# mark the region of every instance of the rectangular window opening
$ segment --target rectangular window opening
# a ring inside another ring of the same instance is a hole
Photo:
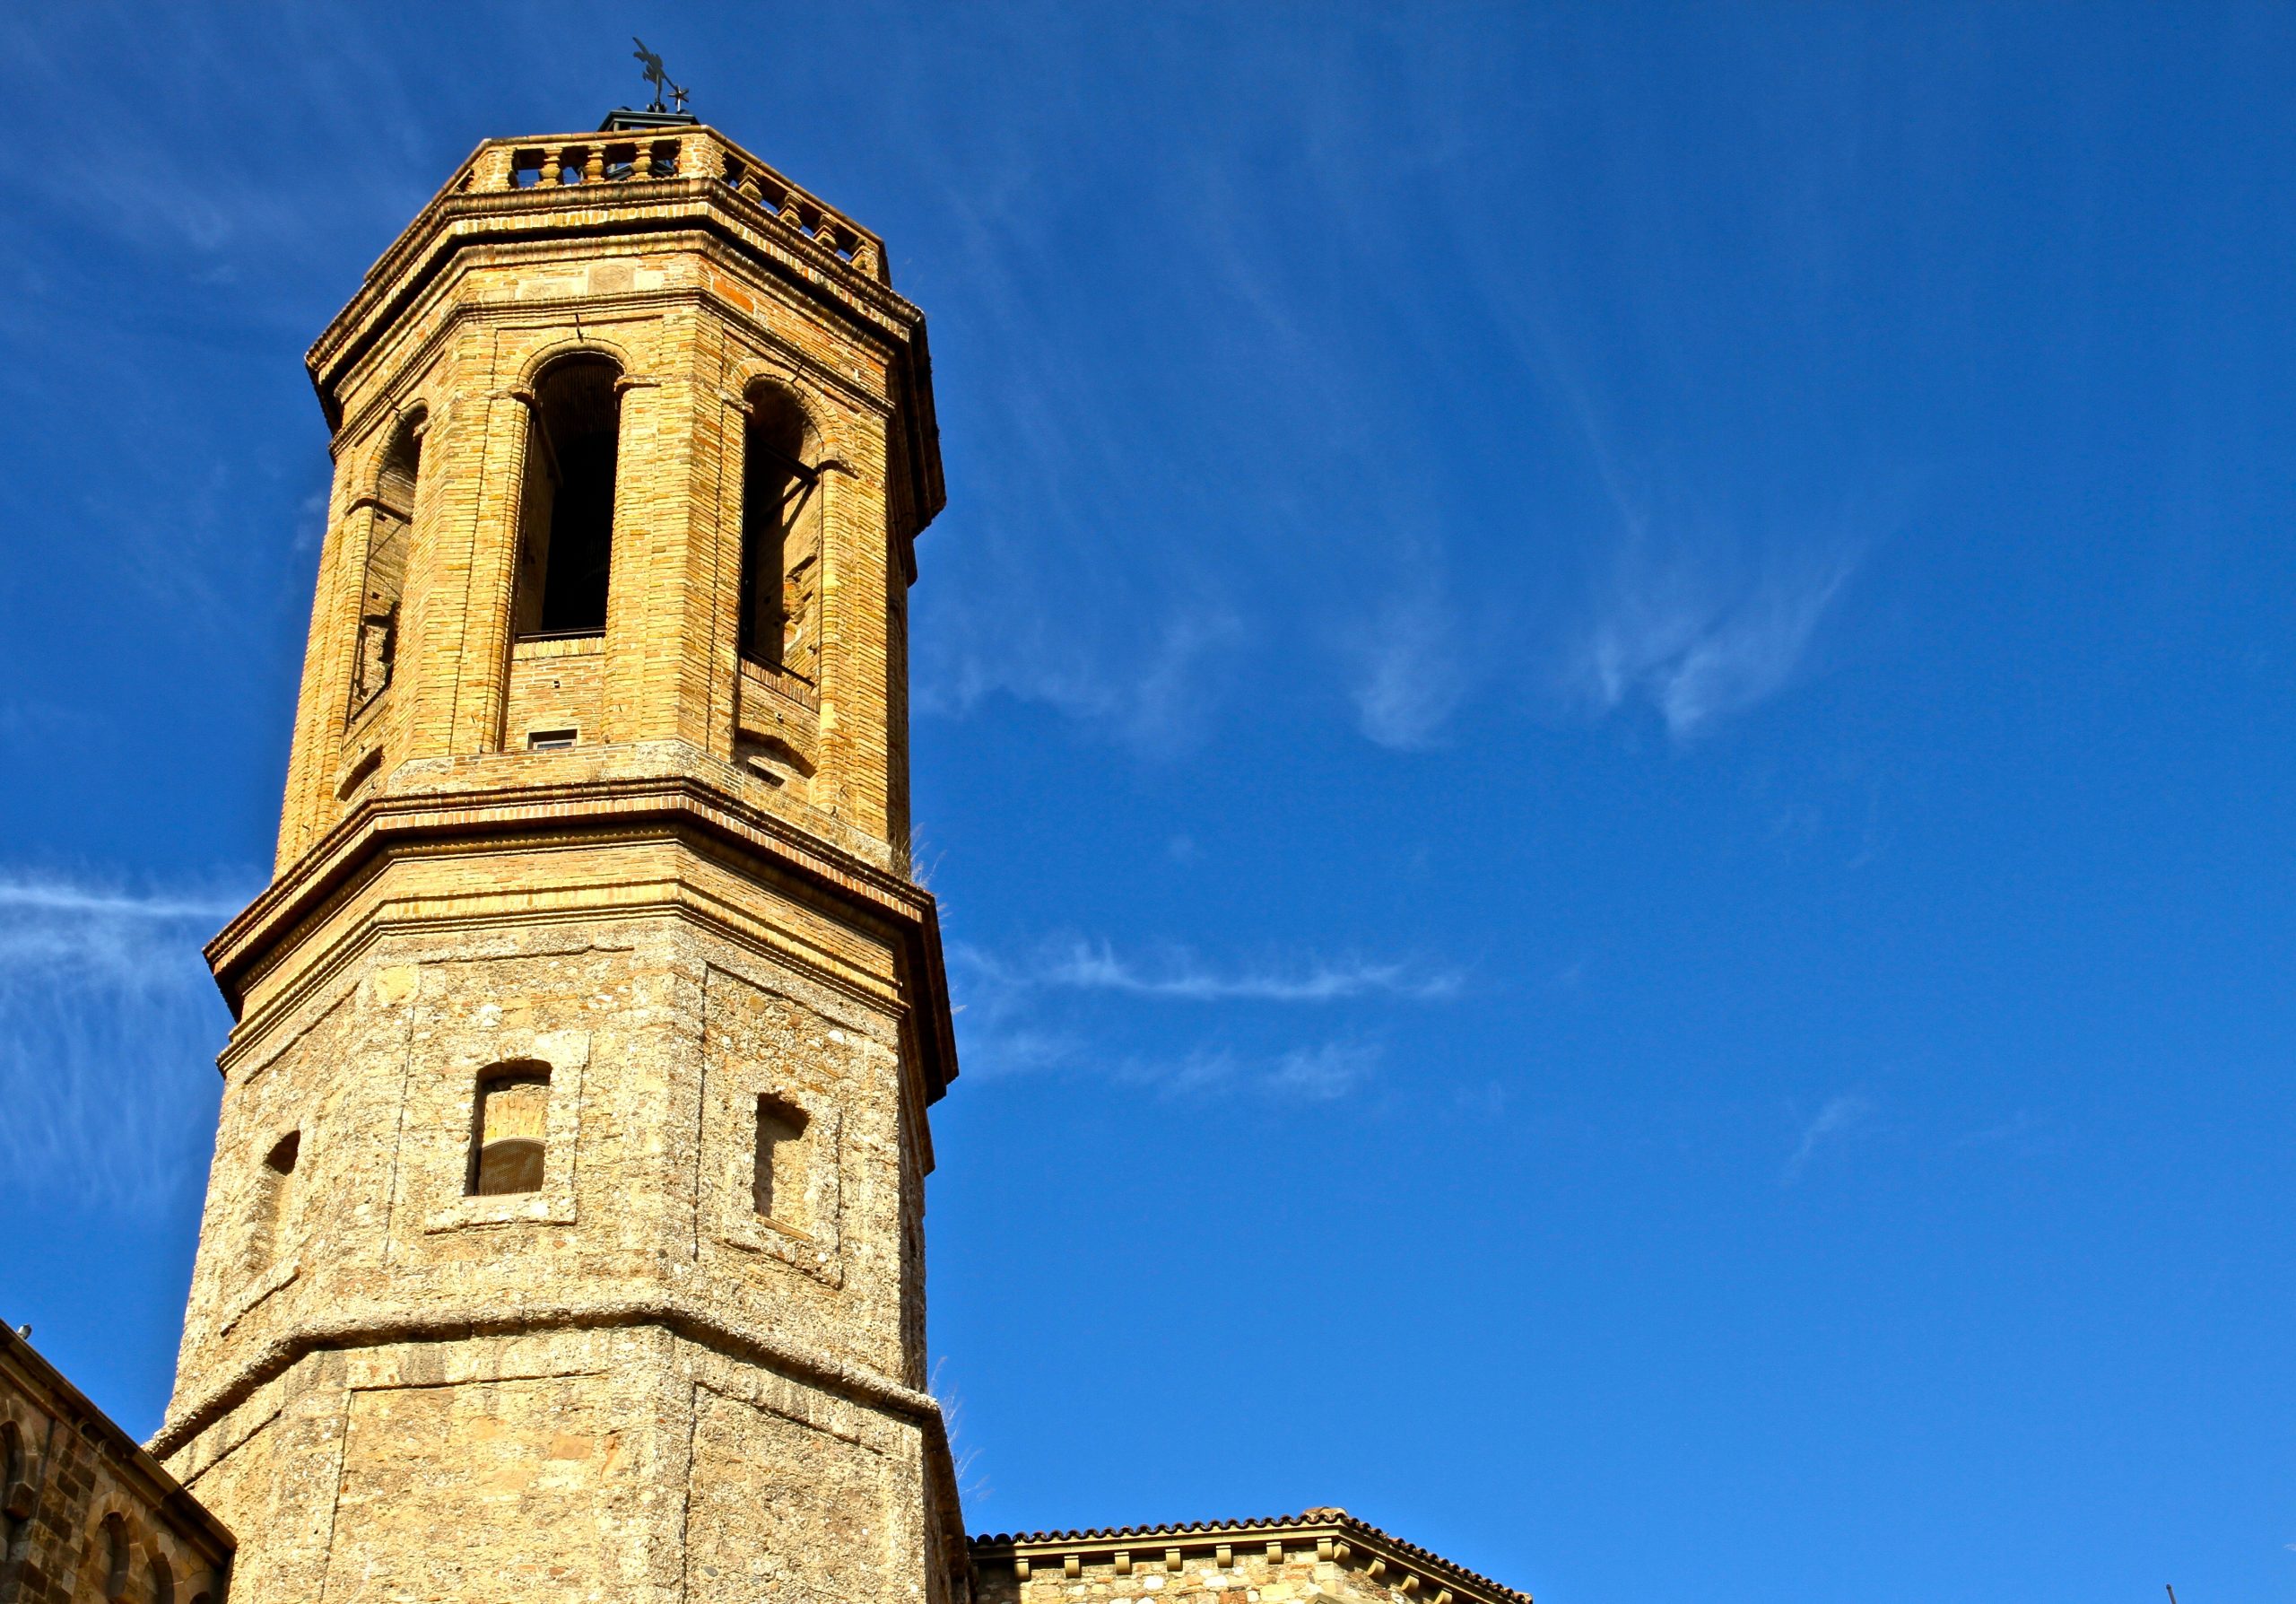
[[[806,1231],[806,1181],[804,1145],[808,1115],[776,1096],[760,1094],[756,1107],[756,1140],[752,1191],[755,1213],[784,1227],[799,1232]]]
[[[544,1181],[550,1082],[550,1068],[538,1063],[518,1062],[494,1067],[481,1077],[474,1111],[472,1152],[466,1190],[474,1197],[539,1192]]]
[[[536,752],[563,750],[573,747],[577,743],[579,731],[571,728],[532,730],[527,733],[527,750]]]

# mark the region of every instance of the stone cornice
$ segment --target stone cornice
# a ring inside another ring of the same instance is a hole
[[[643,231],[647,216],[680,203],[690,213],[696,199],[740,204],[768,224],[774,215],[712,174],[700,172],[602,185],[585,184],[515,188],[482,187],[484,177],[514,147],[595,144],[597,135],[542,135],[483,142],[368,270],[360,291],[310,346],[305,360],[315,376],[335,363],[344,346],[374,318],[375,309],[396,284],[416,274],[415,265],[437,235],[458,231],[472,239],[508,231],[500,220],[521,217],[545,219],[564,214],[544,232],[609,233],[631,225]],[[869,307],[895,327],[922,323],[922,312],[888,285],[803,234],[789,230],[788,238],[811,249],[773,253],[785,265],[799,267],[816,288],[828,289],[848,307]],[[765,170],[714,129],[700,126],[682,137],[733,153]],[[882,258],[883,242],[869,235]]]
[[[204,1390],[174,1406],[147,1448],[153,1456],[175,1453],[309,1353],[324,1350],[369,1348],[398,1343],[512,1336],[551,1330],[656,1326],[909,1419],[945,1444],[945,1425],[936,1399],[859,1365],[789,1341],[681,1292],[666,1289],[649,1295],[538,1302],[510,1309],[496,1303],[460,1307],[424,1306],[419,1312],[380,1306],[332,1305],[326,1317],[303,1320],[273,1334]]]
[[[920,887],[773,815],[745,806],[691,773],[601,777],[560,784],[509,783],[381,793],[369,797],[206,945],[205,956],[236,1018],[242,1011],[248,988],[332,902],[389,854],[455,841],[575,841],[653,828],[691,829],[752,856],[891,930],[903,951],[925,1101],[937,1101],[958,1071],[944,962],[934,899]]]
[[[1532,1604],[1531,1594],[1506,1586],[1370,1525],[1338,1508],[1318,1508],[1293,1515],[1230,1521],[973,1537],[970,1547],[977,1567],[1008,1567],[1023,1582],[1040,1570],[1073,1578],[1086,1565],[1108,1565],[1122,1574],[1136,1570],[1177,1570],[1187,1559],[1209,1560],[1223,1569],[1257,1552],[1291,1556],[1311,1548],[1318,1561],[1353,1567],[1384,1586],[1425,1604]]]
[[[551,239],[599,240],[617,235],[695,231],[710,232],[785,280],[796,283],[900,349],[909,344],[923,327],[923,313],[900,297],[855,275],[832,275],[804,244],[776,239],[764,223],[751,227],[737,213],[742,202],[711,179],[660,180],[648,187],[641,204],[615,205],[577,189],[550,191],[538,200],[532,191],[442,196],[435,218],[428,210],[410,231],[411,256],[386,278],[369,280],[306,355],[306,364],[333,417],[337,380],[371,340],[402,321],[403,309],[455,255],[465,248]]]
[[[594,135],[544,135],[485,142],[376,262],[358,292],[312,345],[305,359],[332,429],[343,421],[342,380],[367,347],[400,321],[425,287],[464,248],[549,237],[591,240],[700,229],[722,239],[752,265],[809,293],[817,303],[891,341],[905,374],[918,527],[927,524],[945,501],[923,315],[883,280],[883,241],[793,186],[714,129],[700,126],[674,135],[682,153],[678,176],[509,187],[511,167],[517,149],[622,143]],[[874,266],[858,266],[828,242],[840,236],[863,243]],[[780,195],[783,211],[770,210],[761,198],[760,181]],[[809,214],[821,221],[811,233],[801,221]]]
[[[883,418],[892,414],[886,397],[817,359],[712,290],[702,287],[678,287],[642,292],[618,292],[608,297],[537,298],[512,302],[475,301],[452,304],[440,312],[436,327],[428,330],[420,345],[397,363],[402,375],[420,370],[450,343],[465,324],[517,326],[557,318],[571,306],[588,307],[590,323],[600,326],[628,315],[657,315],[669,309],[707,307],[714,315],[737,326],[771,348],[805,379],[865,412]],[[381,418],[396,418],[412,397],[394,386],[379,391],[361,407],[345,413],[338,425],[338,440],[361,440]]]

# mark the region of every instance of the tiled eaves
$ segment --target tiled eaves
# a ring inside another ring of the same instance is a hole
[[[1230,1521],[975,1536],[970,1542],[975,1564],[1011,1565],[1022,1581],[1041,1565],[1074,1575],[1085,1565],[1109,1565],[1119,1569],[1169,1565],[1190,1558],[1211,1558],[1223,1567],[1237,1563],[1255,1550],[1280,1547],[1287,1555],[1312,1547],[1318,1560],[1345,1565],[1366,1572],[1373,1580],[1429,1604],[1532,1604],[1531,1595],[1479,1574],[1335,1508],[1312,1508],[1298,1514]]]

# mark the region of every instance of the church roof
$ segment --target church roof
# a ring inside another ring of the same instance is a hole
[[[1121,1553],[1141,1562],[1170,1554],[1214,1556],[1225,1566],[1235,1553],[1260,1544],[1315,1545],[1318,1558],[1357,1565],[1414,1597],[1483,1604],[1532,1604],[1531,1595],[1479,1574],[1335,1507],[1312,1508],[1297,1514],[1226,1521],[978,1535],[970,1543],[976,1565],[1011,1563],[1023,1581],[1036,1565],[1112,1564]]]

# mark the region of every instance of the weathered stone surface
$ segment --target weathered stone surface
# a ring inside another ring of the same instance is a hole
[[[242,1538],[235,1594],[256,1600],[946,1597],[967,1578],[942,1419],[924,1387],[922,1186],[932,1159],[925,1110],[955,1072],[932,901],[906,878],[905,597],[911,541],[940,496],[921,318],[883,284],[882,247],[707,129],[647,141],[667,176],[616,179],[595,137],[483,145],[382,262],[311,355],[337,458],[273,886],[209,948],[238,1013],[173,1404],[154,1448]],[[607,450],[613,444],[604,627],[533,639],[553,552]],[[776,465],[799,522],[768,544],[743,526],[744,459],[763,407],[806,459]],[[789,564],[750,590],[768,656],[744,658],[739,627],[746,552]],[[519,184],[546,148],[589,182]]]

